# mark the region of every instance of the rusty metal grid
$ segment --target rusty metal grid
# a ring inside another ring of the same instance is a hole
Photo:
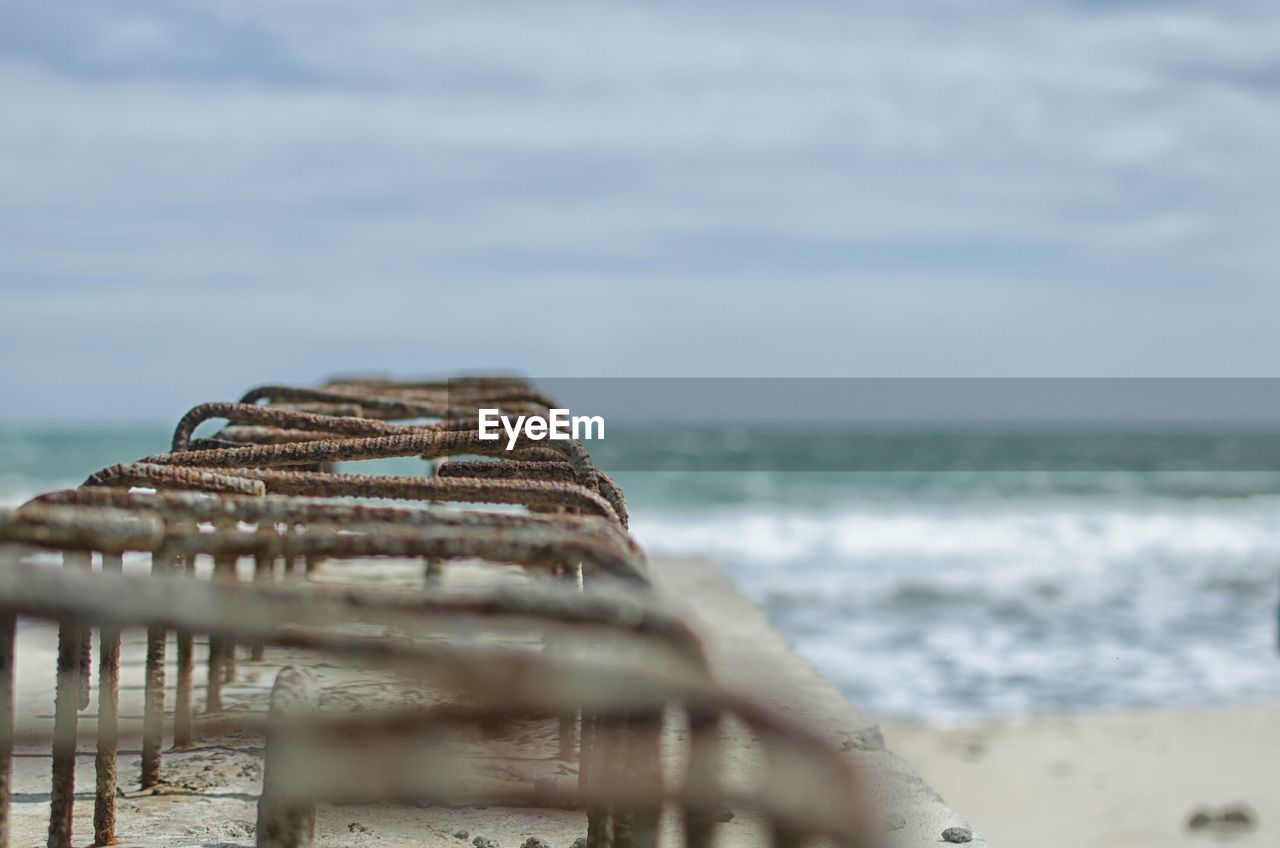
[[[359,801],[585,808],[589,848],[654,848],[662,810],[679,811],[684,845],[707,848],[715,836],[718,815],[727,803],[754,810],[767,820],[774,845],[790,847],[820,840],[853,847],[875,842],[862,787],[846,762],[813,732],[716,683],[693,628],[652,592],[643,552],[628,533],[624,494],[578,442],[519,442],[511,452],[476,438],[476,409],[495,406],[505,414],[546,413],[553,403],[524,381],[506,377],[466,377],[441,382],[352,377],[315,387],[263,386],[232,403],[201,403],[176,426],[171,452],[105,468],[74,489],[45,493],[0,518],[0,848],[9,845],[10,764],[16,734],[48,736],[15,724],[13,677],[15,619],[24,615],[59,622],[49,847],[70,847],[78,711],[87,706],[92,678],[92,628],[99,629],[94,845],[116,842],[120,630],[129,626],[147,629],[141,786],[157,785],[165,736],[181,749],[204,732],[261,732],[267,745],[256,835],[258,846],[306,846],[314,840],[315,804]],[[258,660],[273,646],[308,650],[458,693],[455,704],[415,710],[366,709],[338,714],[316,710],[316,687],[306,668],[286,667],[277,677],[266,717],[223,712],[221,688],[236,677],[238,652]],[[578,763],[577,786],[479,791],[452,781],[450,733],[508,718],[534,716],[559,722],[559,756]],[[304,577],[327,560],[421,559],[422,586],[407,594],[314,585]],[[748,791],[723,780],[721,726],[729,718],[746,725],[767,754],[764,780]],[[525,584],[445,591],[442,572],[459,559],[517,566],[542,578]],[[541,632],[544,651],[504,649],[472,639],[477,618],[494,627],[518,621]],[[334,463],[414,456],[433,461],[422,476],[339,473]],[[665,781],[658,755],[664,727],[684,727],[683,776]],[[196,714],[195,634],[209,635],[203,714]],[[150,576],[123,574],[125,553],[149,554]],[[164,680],[168,634],[176,633],[177,680]],[[61,551],[61,569],[25,561],[31,551]],[[194,438],[195,427],[213,419],[227,422],[210,438]],[[213,559],[212,579],[194,579],[199,556]],[[252,580],[238,581],[237,562],[252,562]],[[350,625],[373,623],[384,635],[351,632]],[[449,637],[421,639],[425,627]],[[523,511],[479,509],[498,503]]]

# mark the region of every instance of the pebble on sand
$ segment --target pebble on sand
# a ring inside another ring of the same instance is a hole
[[[1252,829],[1256,823],[1256,813],[1246,804],[1241,803],[1224,807],[1219,815],[1219,821],[1226,825],[1247,829]]]
[[[1203,808],[1194,811],[1187,821],[1187,828],[1190,830],[1198,830],[1203,829],[1209,826],[1213,823],[1214,819],[1212,812]]]
[[[942,833],[942,838],[945,842],[952,843],[967,843],[973,840],[973,834],[968,828],[960,827],[952,827],[945,829]]]
[[[1186,824],[1187,830],[1196,831],[1209,829],[1227,834],[1250,830],[1256,826],[1256,814],[1247,804],[1239,803],[1225,806],[1217,810],[1206,807],[1197,808],[1188,819]]]

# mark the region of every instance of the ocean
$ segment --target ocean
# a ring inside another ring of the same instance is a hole
[[[634,532],[650,554],[704,554],[721,564],[804,654],[870,715],[945,723],[1075,711],[1167,706],[1192,707],[1280,701],[1280,654],[1277,650],[1277,587],[1280,583],[1280,472],[1162,469],[1158,448],[1135,470],[985,470],[981,463],[954,462],[947,470],[814,472],[770,470],[769,452],[792,450],[789,439],[752,438],[749,471],[642,470],[671,467],[669,445],[697,454],[710,437],[704,428],[597,452],[627,493]],[[167,449],[166,427],[0,428],[0,504],[16,504],[38,491],[76,484],[101,467]],[[970,433],[933,435],[935,449],[962,457],[974,442]],[[387,471],[413,471],[416,459],[384,464]],[[856,446],[863,434],[851,432],[831,443]]]

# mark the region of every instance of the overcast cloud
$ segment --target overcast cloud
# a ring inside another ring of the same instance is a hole
[[[512,365],[534,375],[1276,376],[1280,341],[1280,167],[1280,7],[1274,3],[1032,2],[431,4],[416,1],[63,2],[0,5],[0,419],[174,418],[193,402],[231,397],[257,381],[311,381],[335,370],[442,371]]]

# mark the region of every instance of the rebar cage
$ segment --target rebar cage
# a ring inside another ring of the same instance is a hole
[[[675,814],[679,832],[663,837],[696,848],[711,846],[725,805],[753,810],[766,821],[774,845],[870,845],[873,833],[857,775],[818,735],[740,693],[718,687],[693,627],[654,591],[643,552],[630,535],[624,494],[578,442],[519,439],[514,448],[477,438],[477,409],[497,408],[504,414],[546,414],[554,404],[525,381],[504,377],[467,377],[441,381],[335,380],[317,387],[263,386],[232,403],[204,403],[182,416],[170,452],[94,472],[79,488],[45,493],[0,517],[0,848],[8,845],[11,759],[16,735],[45,739],[50,733],[14,713],[15,620],[26,617],[58,622],[49,847],[70,847],[79,713],[91,701],[93,629],[98,643],[94,845],[117,842],[121,631],[146,628],[140,786],[158,786],[166,735],[179,750],[208,733],[261,733],[265,750],[255,838],[257,846],[305,846],[314,840],[316,803],[377,802],[584,809],[588,848],[653,848],[665,813]],[[267,711],[224,710],[223,690],[243,665],[280,648],[383,672],[408,689],[426,686],[449,695],[428,705],[355,704],[344,710],[319,710],[315,683],[304,663],[278,672]],[[577,767],[576,785],[482,786],[457,779],[458,749],[472,730],[520,720],[555,722],[558,757]],[[384,559],[421,563],[418,584],[387,593],[373,584],[327,585],[309,578],[336,563],[355,570]],[[768,757],[757,783],[744,789],[723,779],[723,722],[746,726]],[[462,562],[517,569],[527,580],[446,586],[446,571]],[[354,474],[337,464],[397,457],[427,459],[423,474]],[[506,625],[534,631],[536,646],[495,644],[487,634]],[[196,690],[196,636],[208,638],[202,703]],[[678,775],[663,763],[663,738],[679,742]],[[146,573],[124,573],[124,556],[150,559]],[[212,419],[226,422],[212,436],[196,439],[195,428]],[[165,659],[171,640],[176,650],[176,680],[166,680]],[[61,567],[50,567],[48,552],[61,554]]]

